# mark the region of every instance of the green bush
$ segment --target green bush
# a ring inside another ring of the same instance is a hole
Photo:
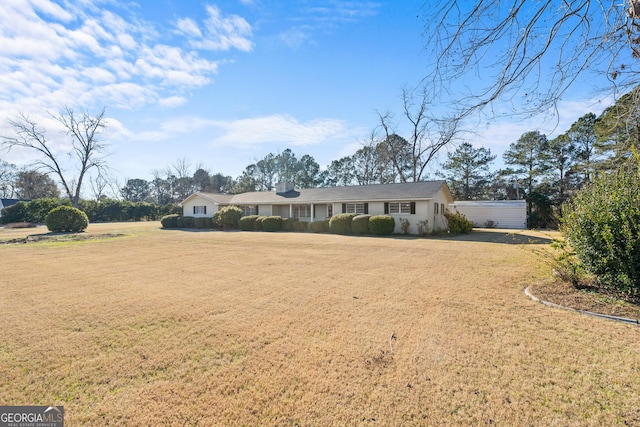
[[[281,218],[281,230],[284,231],[293,231],[294,229],[294,225],[295,219],[289,218]]]
[[[305,221],[294,221],[293,226],[294,224],[294,231],[299,232],[307,232],[309,229],[309,223]]]
[[[88,227],[89,221],[87,215],[78,209],[68,206],[60,206],[53,209],[45,216],[45,223],[50,232],[73,232],[75,233],[83,231]]]
[[[473,228],[473,223],[467,219],[465,215],[456,210],[456,213],[445,212],[445,217],[448,223],[448,229],[450,233],[459,234],[463,234],[471,232]]]
[[[343,213],[332,216],[329,223],[330,227],[330,231],[335,234],[347,235],[351,233],[351,223],[356,214],[350,213]]]
[[[357,234],[369,234],[369,220],[372,215],[358,215],[353,218],[351,224],[351,229],[352,233]]]
[[[240,218],[238,225],[239,225],[239,229],[243,231],[253,231],[255,230],[255,226],[256,220],[260,217],[257,215],[247,215],[249,216],[244,216]]]
[[[211,218],[205,217],[195,217],[193,221],[193,227],[197,229],[203,229],[212,228],[212,225]]]
[[[571,200],[563,205],[563,215],[561,221],[561,229],[570,245],[588,273],[594,274],[600,287],[614,289],[634,295],[640,295],[640,175],[637,169],[623,168],[616,172],[597,177],[590,187],[585,187]]]
[[[267,218],[264,216],[258,216],[255,221],[254,224],[254,230],[257,231],[263,231],[262,222],[264,218]]]
[[[395,219],[389,215],[374,215],[369,218],[369,229],[372,234],[379,235],[389,235],[394,233],[395,227]]]
[[[268,232],[274,232],[282,230],[283,218],[279,216],[267,216],[262,219],[261,223],[263,231]]]
[[[318,221],[311,222],[309,226],[312,231],[316,233],[324,233],[329,231],[329,221],[327,218],[326,220]]]
[[[237,229],[239,221],[243,214],[242,210],[236,206],[226,206],[214,213],[214,221],[220,224],[223,229]]]
[[[177,221],[177,228],[194,228],[194,220],[195,218],[191,216],[178,216]]]
[[[178,226],[178,219],[179,215],[177,214],[170,214],[162,217],[160,221],[162,226],[162,228],[168,229],[169,228],[177,228]]]

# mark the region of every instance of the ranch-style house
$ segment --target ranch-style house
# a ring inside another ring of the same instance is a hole
[[[183,216],[210,217],[222,207],[232,205],[240,207],[245,215],[279,216],[309,222],[324,220],[340,213],[349,213],[379,215],[388,214],[396,219],[396,232],[400,232],[400,218],[410,221],[410,233],[418,234],[418,222],[427,220],[428,231],[447,230],[447,224],[444,214],[448,205],[454,202],[445,180],[419,182],[303,189],[296,189],[289,183],[278,184],[275,191],[250,192],[233,195],[197,192],[189,196],[182,202]]]

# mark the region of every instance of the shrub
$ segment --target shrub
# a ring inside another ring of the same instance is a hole
[[[32,228],[36,228],[37,224],[36,223],[22,222],[19,222],[15,223],[10,223],[3,226],[7,229],[15,229]]]
[[[327,218],[326,220],[318,221],[311,222],[309,226],[312,231],[316,233],[324,233],[329,231],[329,221]]]
[[[351,229],[352,233],[357,234],[369,234],[369,220],[372,215],[358,215],[352,218],[351,225]]]
[[[402,234],[407,235],[409,234],[410,228],[411,225],[409,220],[404,218],[400,218],[400,229],[402,233]]]
[[[295,220],[291,218],[281,218],[281,230],[284,231],[293,231],[294,227],[294,224]]]
[[[257,231],[261,231],[263,230],[262,223],[263,219],[267,217],[264,216],[258,216],[255,221],[254,224],[254,230]]]
[[[372,234],[379,235],[389,235],[393,233],[395,228],[395,219],[389,215],[373,215],[369,220],[369,229]]]
[[[243,231],[254,231],[255,229],[255,224],[256,220],[260,217],[257,215],[249,215],[247,216],[241,217],[238,223],[239,229]]]
[[[350,213],[344,213],[335,215],[331,218],[329,223],[331,232],[337,234],[346,235],[351,233],[351,223],[356,214]]]
[[[178,226],[177,222],[178,220],[179,215],[177,214],[170,214],[162,217],[160,221],[162,226],[162,228],[168,229],[169,228],[177,228]]]
[[[429,230],[428,225],[428,220],[425,219],[418,222],[417,227],[419,236],[425,236],[427,235]]]
[[[459,234],[469,233],[473,228],[473,223],[467,219],[465,215],[456,210],[456,213],[445,212],[445,217],[448,223],[448,228],[450,233]]]
[[[206,220],[210,220],[210,218],[204,217],[195,217],[193,221],[193,227],[197,229],[200,229],[213,228],[210,226],[213,225]]]
[[[268,232],[272,232],[281,231],[283,223],[283,218],[279,216],[267,216],[262,219],[261,223],[263,231]]]
[[[218,210],[214,215],[214,219],[225,229],[234,229],[238,228],[239,221],[242,216],[242,211],[239,207],[235,206],[226,206]]]
[[[60,206],[53,209],[45,216],[45,223],[50,232],[82,232],[88,227],[89,221],[87,215],[78,209],[68,206]]]
[[[309,229],[309,223],[305,221],[294,221],[293,223],[294,227],[294,231],[299,232],[307,232]]]
[[[191,216],[178,216],[177,221],[177,228],[193,228],[194,226],[194,220],[195,218]]]
[[[565,235],[568,243],[582,263],[586,271],[594,275],[600,287],[611,288],[634,295],[640,295],[640,175],[636,169],[623,168],[616,172],[597,177],[590,187],[585,187],[570,201],[563,205],[563,214],[561,222],[561,229]]]

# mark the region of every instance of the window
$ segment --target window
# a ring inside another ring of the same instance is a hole
[[[439,205],[440,204],[436,203],[434,205],[434,214],[436,214],[436,216],[439,212]]]
[[[384,214],[416,214],[416,206],[415,202],[389,202],[384,204]]]
[[[333,205],[331,204],[330,203],[327,207],[327,218],[331,218],[333,215]]]
[[[256,205],[246,205],[239,207],[242,209],[243,215],[243,216],[258,215],[258,206]]]
[[[343,213],[347,213],[364,214],[368,214],[368,203],[346,203],[344,204],[343,205]]]
[[[296,218],[307,218],[311,217],[311,209],[309,205],[294,205],[293,208],[293,217]]]
[[[206,215],[206,206],[193,206],[193,214],[196,215]]]
[[[445,205],[443,204],[441,204],[441,214],[443,214],[444,216],[445,210]]]

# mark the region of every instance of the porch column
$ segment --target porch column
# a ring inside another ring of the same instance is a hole
[[[293,206],[291,203],[289,206],[289,218],[293,218]]]
[[[311,222],[313,222],[315,218],[314,215],[314,211],[315,207],[313,203],[311,204],[310,221]]]

